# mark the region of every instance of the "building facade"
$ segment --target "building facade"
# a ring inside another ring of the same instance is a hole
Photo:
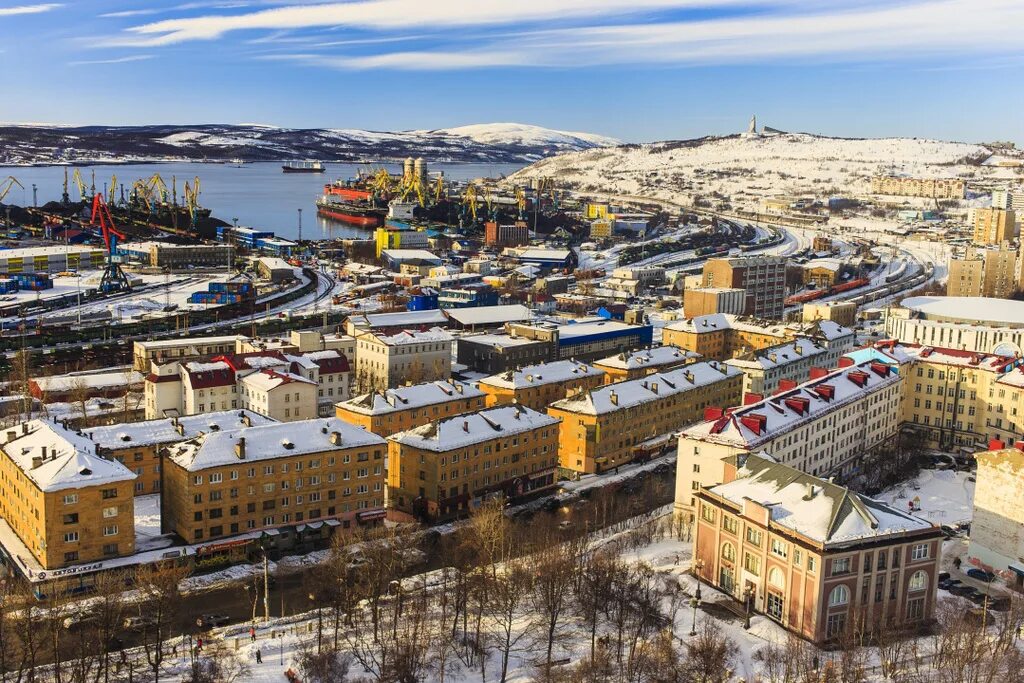
[[[163,533],[175,533],[189,543],[220,539],[248,532],[298,525],[322,525],[330,520],[347,529],[363,524],[376,524],[384,517],[385,443],[382,438],[334,418],[319,418],[300,422],[271,424],[226,431],[210,432],[168,448],[163,475],[161,502],[161,524]]]
[[[483,409],[486,402],[486,394],[471,384],[449,379],[367,393],[336,405],[336,416],[340,419],[383,437],[399,432],[409,430],[436,420]]]
[[[946,295],[958,297],[983,297],[1008,298],[1018,287],[1018,254],[1008,243],[998,247],[985,249],[968,247],[962,258],[951,258],[948,265],[949,273]]]
[[[888,622],[903,626],[927,623],[933,617],[942,538],[939,528],[929,522],[793,468],[752,454],[728,458],[723,484],[698,491],[694,535],[694,565],[700,578],[786,629],[818,644],[840,637],[848,627],[870,631],[872,626]]]
[[[976,208],[974,212],[974,230],[973,241],[980,245],[997,245],[1014,240],[1017,234],[1015,212],[1011,210],[992,208]]]
[[[811,302],[803,304],[802,311],[802,319],[805,323],[825,320],[833,322],[844,327],[851,328],[855,326],[858,307],[856,303],[848,301],[832,301],[828,302]]]
[[[572,360],[563,360],[536,365],[532,365],[483,378],[478,383],[479,388],[486,394],[488,407],[509,404],[518,404],[543,413],[551,403],[601,385],[604,380],[604,372],[596,367]]]
[[[827,350],[824,359],[818,363],[824,367],[833,367],[840,357],[854,347],[855,335],[853,330],[828,320],[818,320],[807,323],[786,323],[719,314],[678,321],[662,329],[662,343],[695,352],[707,358],[718,360],[724,360],[798,339],[808,339]]]
[[[784,313],[786,257],[778,256],[749,256],[741,257],[711,258],[705,263],[702,280],[702,288],[739,288],[746,290],[746,301],[743,313],[760,318],[781,319]]]
[[[1014,447],[989,450],[976,454],[977,468],[968,559],[970,564],[998,574],[1012,585],[1020,587],[1024,578],[1024,510],[1019,503],[1024,492],[1024,443],[1017,442]]]
[[[688,318],[718,313],[742,315],[746,308],[746,290],[738,288],[720,287],[700,287],[683,290],[683,311]]]
[[[357,335],[357,372],[356,383],[360,390],[368,391],[392,388],[408,383],[416,384],[428,381],[449,379],[451,372],[451,358],[453,338],[448,332],[436,327],[426,331],[404,331],[391,335],[377,334],[366,332]]]
[[[744,373],[743,394],[747,397],[752,396],[762,398],[775,392],[784,380],[800,382],[807,379],[813,367],[827,367],[826,362],[827,349],[808,339],[803,339],[767,348],[725,361],[729,365]]]
[[[699,354],[669,345],[622,353],[595,361],[592,365],[605,373],[605,384],[625,380],[637,379],[656,372],[664,372],[697,362],[703,359]]]
[[[388,473],[390,501],[396,509],[424,519],[436,520],[451,519],[467,513],[492,496],[511,498],[554,485],[558,456],[558,424],[555,418],[519,405],[506,405],[441,420],[389,436],[388,441],[389,464]]]
[[[707,407],[737,404],[741,398],[743,377],[741,372],[723,363],[710,361],[695,363],[675,370],[651,374],[643,378],[608,384],[551,404],[546,412],[560,420],[558,450],[560,464],[563,469],[580,474],[602,473],[647,456],[669,443],[671,433],[700,419]]]
[[[871,185],[871,193],[898,196],[911,196],[942,199],[963,199],[965,195],[966,183],[961,179],[931,179],[882,175],[872,176]]]

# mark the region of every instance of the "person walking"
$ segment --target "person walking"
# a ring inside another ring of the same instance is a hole
[[[255,655],[257,664],[261,664],[262,662],[262,658],[261,649],[257,648]]]
[[[249,632],[250,636],[251,642],[255,642],[256,640],[256,632],[254,626],[250,626]]]

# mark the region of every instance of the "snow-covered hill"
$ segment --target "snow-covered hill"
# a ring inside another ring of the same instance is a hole
[[[475,125],[449,129],[390,132],[352,129],[295,129],[258,125],[143,126],[129,127],[67,127],[31,124],[19,125],[0,125],[0,164],[19,164],[56,162],[178,160],[201,159],[217,161],[238,158],[250,161],[317,158],[326,161],[376,160],[420,156],[432,161],[530,162],[555,154],[615,144],[616,140],[586,133],[571,133],[522,124],[501,123]]]
[[[751,206],[764,197],[780,195],[850,196],[869,192],[871,176],[877,173],[896,173],[924,177],[960,176],[974,178],[1005,176],[1015,171],[983,164],[992,152],[982,145],[911,138],[856,139],[834,138],[798,133],[774,133],[762,135],[738,135],[594,149],[543,159],[512,176],[512,182],[545,176],[557,178],[560,185],[582,190],[657,197],[691,205],[696,199],[726,200],[737,206]]]

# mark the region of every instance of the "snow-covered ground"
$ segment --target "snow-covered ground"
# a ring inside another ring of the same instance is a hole
[[[167,547],[172,544],[172,539],[167,536],[161,535],[161,525],[160,494],[148,494],[134,497],[134,504],[136,547],[137,552],[152,550]]]
[[[913,501],[915,508],[915,515],[926,519],[936,524],[954,526],[959,523],[971,521],[973,512],[974,482],[969,481],[970,473],[950,470],[924,469],[915,479],[900,484],[882,493],[878,498],[895,507],[906,510]]]

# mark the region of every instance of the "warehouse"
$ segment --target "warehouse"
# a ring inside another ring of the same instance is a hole
[[[34,247],[0,250],[0,275],[8,275],[22,273],[54,273],[84,269],[96,269],[102,266],[105,258],[103,250],[95,247],[76,245]]]

